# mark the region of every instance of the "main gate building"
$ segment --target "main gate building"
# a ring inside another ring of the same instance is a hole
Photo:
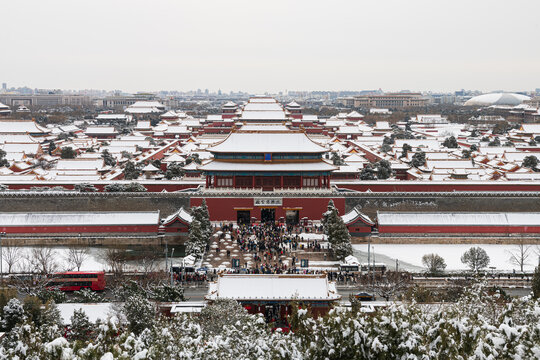
[[[336,167],[322,158],[327,149],[313,141],[303,131],[293,131],[281,125],[244,125],[241,130],[233,131],[227,138],[207,149],[213,154],[214,159],[198,167],[206,176],[206,193],[214,195],[214,199],[207,199],[207,203],[216,203],[214,209],[217,207],[228,213],[222,218],[244,222],[253,220],[272,221],[282,218],[297,224],[301,216],[300,211],[311,201],[301,198],[303,193],[318,192],[330,193],[330,174]],[[316,214],[309,214],[311,219],[320,219],[329,199],[317,199]],[[220,194],[229,199],[217,204],[215,197]],[[241,197],[242,192],[251,192],[256,195],[248,199]],[[261,208],[260,215],[256,209]],[[285,196],[279,193],[289,193]]]

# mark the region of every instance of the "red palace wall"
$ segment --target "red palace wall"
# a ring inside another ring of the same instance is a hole
[[[379,234],[402,233],[414,233],[418,234],[429,233],[461,233],[465,234],[470,233],[526,233],[540,233],[540,227],[536,226],[442,226],[423,226],[420,225],[416,226],[379,226]]]
[[[534,181],[523,181],[519,182],[501,181],[486,181],[482,182],[456,181],[439,182],[419,181],[363,181],[331,180],[331,185],[335,185],[341,188],[364,192],[368,190],[372,192],[442,192],[465,191],[540,191],[540,182]],[[141,181],[141,184],[147,188],[148,192],[161,192],[165,190],[169,192],[198,187],[201,183],[198,178],[189,183],[189,177],[183,182],[151,180]],[[61,186],[67,189],[73,189],[74,185],[73,181],[68,182],[56,181],[4,181],[3,184],[8,186],[10,190],[17,190],[24,189],[28,190],[33,187],[48,187]],[[97,181],[92,183],[99,191],[103,191],[104,186],[110,183],[116,183],[117,181]],[[131,181],[125,181],[126,184]]]
[[[250,210],[251,216],[259,220],[261,219],[261,209],[264,207],[254,206],[254,198],[230,198],[207,197],[205,198],[209,211],[211,221],[237,221],[237,210]],[[300,219],[306,217],[311,220],[320,220],[327,207],[330,198],[322,198],[308,197],[306,198],[283,198],[282,203],[284,205],[275,207],[276,210],[275,217],[277,221],[281,217],[285,217],[287,209],[298,210]],[[345,213],[345,198],[332,198],[336,207],[341,215]],[[201,206],[203,198],[190,198],[190,206]]]
[[[172,192],[186,189],[199,187],[200,183],[196,182],[190,183],[175,183],[171,182],[169,183],[165,182],[145,183],[143,181],[142,185],[146,188],[148,192],[161,192],[165,190],[168,192]],[[24,189],[28,190],[33,187],[48,187],[61,186],[69,190],[73,190],[75,184],[71,183],[53,182],[55,183],[47,182],[41,182],[35,181],[34,183],[18,184],[8,184],[10,190],[22,190]],[[115,181],[111,181],[106,183],[100,182],[94,182],[93,184],[96,189],[100,192],[104,192],[104,188],[107,184],[111,183],[116,183]],[[125,181],[126,184],[131,181]]]
[[[364,235],[371,234],[372,229],[371,226],[365,225],[365,224],[361,222],[357,222],[355,223],[347,226],[348,229],[351,235],[355,236],[358,235]]]

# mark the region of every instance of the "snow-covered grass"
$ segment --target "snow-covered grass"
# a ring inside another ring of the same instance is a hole
[[[381,261],[387,263],[391,267],[395,267],[395,259],[399,260],[405,269],[409,264],[416,268],[423,267],[421,257],[426,254],[434,253],[443,257],[447,265],[446,270],[463,270],[467,269],[460,259],[463,253],[472,247],[480,247],[484,249],[490,258],[490,267],[494,267],[498,270],[506,271],[519,270],[519,266],[512,264],[509,260],[512,252],[517,253],[519,249],[517,245],[483,244],[473,245],[475,244],[374,244],[371,250],[375,252],[375,257],[377,262]],[[529,248],[529,252],[530,256],[527,260],[527,265],[523,267],[525,271],[532,271],[538,262],[540,246],[536,245],[524,245]],[[366,244],[354,244],[353,249],[357,252],[361,252],[361,255],[365,255],[369,246]]]
[[[107,250],[107,247],[88,247],[89,253],[82,265],[81,271],[98,271],[107,270],[107,265],[104,256]],[[58,266],[58,271],[76,270],[69,266],[69,262],[67,260],[69,248],[65,247],[51,247],[53,259]],[[19,260],[12,270],[14,272],[24,271],[28,268],[25,265],[25,257],[27,257],[31,254],[33,247],[20,247],[20,252],[18,256]],[[138,267],[137,261],[128,261],[126,268],[129,271],[136,271]],[[165,269],[165,259],[162,258],[156,261],[156,269]],[[6,262],[3,258],[2,267],[5,275],[9,271]],[[173,260],[174,265],[178,262],[175,257]],[[176,250],[174,254],[179,254]],[[171,250],[169,249],[169,255]]]
[[[71,324],[71,317],[75,310],[82,309],[86,314],[91,322],[95,323],[99,319],[105,321],[109,318],[114,315],[113,304],[111,303],[66,303],[62,304],[57,304],[63,324],[67,325]]]

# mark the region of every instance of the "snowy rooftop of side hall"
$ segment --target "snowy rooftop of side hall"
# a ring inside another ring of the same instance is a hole
[[[352,209],[352,210],[345,214],[341,216],[342,219],[345,224],[348,224],[358,218],[362,218],[364,221],[373,225],[374,225],[374,222],[366,215],[362,213],[356,207]]]
[[[94,127],[88,127],[85,132],[85,133],[90,134],[117,134],[117,132],[115,128],[113,127],[101,127],[98,126]]]
[[[6,212],[0,213],[0,226],[8,227],[11,226],[43,226],[94,225],[108,226],[113,225],[158,225],[159,221],[159,211],[133,211],[131,212],[42,212],[28,213]]]
[[[339,300],[342,296],[338,294],[334,283],[328,281],[326,275],[318,275],[260,274],[225,274],[219,276],[217,282],[210,283],[208,293],[206,300],[231,299],[240,301],[255,300],[280,300],[289,301],[293,300],[306,301],[332,301]]]
[[[8,134],[19,133],[23,134],[32,133],[49,133],[49,130],[39,125],[32,120],[24,120],[2,119],[0,122],[0,133],[4,133]]]
[[[456,226],[460,225],[469,226],[495,225],[502,226],[508,226],[512,225],[517,226],[540,226],[540,212],[531,212],[527,213],[521,212],[511,212],[507,213],[501,212],[469,212],[455,213],[435,212],[431,213],[425,212],[378,212],[377,217],[380,226],[421,226],[425,225]]]
[[[395,142],[394,146],[402,148],[404,144],[407,144],[414,148],[419,147],[423,147],[429,149],[439,149],[441,146],[438,140],[434,139],[396,139]]]

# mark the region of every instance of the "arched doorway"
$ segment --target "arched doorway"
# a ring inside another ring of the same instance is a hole
[[[271,223],[275,222],[275,208],[262,208],[261,211],[261,222],[264,223]]]

